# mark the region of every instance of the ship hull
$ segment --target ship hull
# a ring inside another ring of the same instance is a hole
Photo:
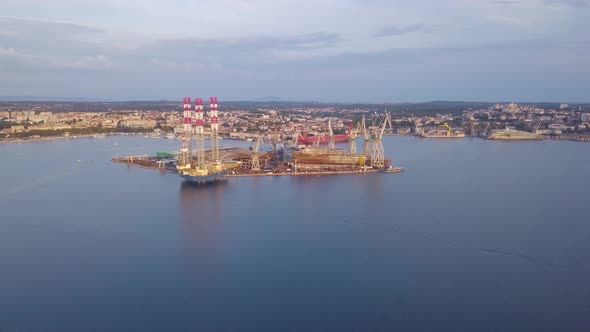
[[[487,139],[494,140],[515,140],[519,141],[536,140],[541,140],[541,138],[539,137],[490,137]]]
[[[216,182],[217,181],[229,172],[227,171],[223,171],[217,173],[209,174],[205,176],[201,176],[185,175],[181,174],[180,176],[186,181],[192,183],[200,183],[204,184]]]
[[[449,135],[451,136],[445,135],[433,135],[423,134],[419,136],[423,138],[465,138],[465,134]]]
[[[511,131],[504,131],[496,133],[493,134],[488,137],[488,139],[495,140],[541,140],[542,138],[541,136],[533,133],[515,131],[509,130]]]
[[[298,139],[298,143],[307,145],[316,144],[318,140],[318,136],[315,136],[311,137],[299,137]],[[348,135],[344,134],[342,135],[334,135],[334,139],[335,143],[343,142],[347,142],[349,137]],[[319,136],[319,140],[320,144],[328,144],[330,140],[329,136]]]

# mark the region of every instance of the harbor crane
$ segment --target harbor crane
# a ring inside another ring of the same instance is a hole
[[[376,129],[375,134],[375,138],[372,145],[371,150],[371,156],[370,158],[372,167],[383,168],[385,165],[385,159],[382,138],[388,123],[391,128],[392,126],[391,121],[391,117],[389,113],[385,113],[385,116],[380,124]]]
[[[535,126],[534,129],[534,133],[537,133],[542,122],[542,120],[539,120]]]
[[[259,134],[256,139],[253,149],[252,158],[252,163],[251,170],[254,171],[260,171],[260,166],[259,153],[262,142],[262,138]]]
[[[488,122],[484,130],[483,131],[483,135],[486,136],[488,135],[488,130],[491,124],[491,122]]]
[[[349,152],[352,156],[353,155],[357,153],[357,149],[356,140],[360,133],[362,129],[361,124],[361,122],[357,123],[357,126],[353,128],[352,123],[351,121],[351,129],[349,135],[348,142],[349,140]]]
[[[279,133],[275,131],[276,132],[273,132],[271,136],[271,141],[274,155],[275,154],[278,152],[278,145],[280,140]]]
[[[452,128],[451,126],[445,123],[444,123],[439,126],[442,127],[443,127],[447,129],[447,136],[451,136]]]
[[[330,117],[328,123],[328,127],[329,133],[328,131],[329,137],[329,141],[328,150],[334,150],[335,148],[335,142],[333,130],[331,124],[331,119]]]
[[[364,140],[363,153],[368,159],[370,156],[370,151],[369,147],[371,136],[371,135],[368,128],[366,124],[366,119],[364,115],[363,116],[361,122],[361,129]]]
[[[296,131],[294,136],[290,144],[292,149],[296,149],[298,146],[298,140],[301,134],[300,131]]]

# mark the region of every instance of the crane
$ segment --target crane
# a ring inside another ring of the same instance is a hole
[[[357,152],[356,139],[361,131],[362,130],[361,123],[357,123],[357,126],[353,128],[353,123],[351,120],[350,127],[350,131],[348,140],[349,142],[349,149],[350,154],[356,154]]]
[[[277,132],[275,131],[270,134],[270,142],[272,145],[273,152],[275,155],[278,151],[278,146],[280,139],[279,135],[281,135]]]
[[[363,153],[368,159],[370,156],[369,144],[371,136],[369,131],[366,125],[366,120],[364,114],[361,121],[361,129],[364,139]]]
[[[298,145],[298,140],[301,134],[300,135],[300,131],[296,131],[295,134],[295,135],[291,141],[291,143],[290,144],[292,149],[296,149]]]
[[[331,119],[330,117],[328,123],[328,127],[329,141],[328,150],[334,150],[335,148],[335,142],[333,130],[331,124]]]
[[[253,149],[252,158],[252,163],[251,170],[254,171],[260,171],[259,153],[262,142],[262,138],[259,134],[256,139]]]
[[[451,136],[451,132],[452,130],[451,126],[447,125],[449,124],[444,123],[439,126],[442,127],[443,127],[447,129],[447,136]]]
[[[534,133],[536,133],[538,130],[542,122],[542,120],[539,120],[536,125],[534,129]]]
[[[483,132],[483,135],[486,136],[487,136],[488,132],[488,128],[490,127],[491,122],[488,122]]]
[[[392,126],[391,122],[391,118],[389,113],[385,113],[385,115],[382,121],[377,128],[375,132],[375,138],[372,145],[371,150],[371,164],[373,167],[382,168],[384,167],[385,160],[384,151],[382,140],[383,135],[388,124],[389,124],[390,128]]]

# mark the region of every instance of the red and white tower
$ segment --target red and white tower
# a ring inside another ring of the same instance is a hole
[[[221,161],[219,155],[219,137],[218,135],[219,125],[218,108],[217,97],[210,97],[210,114],[209,112],[211,124],[211,140],[212,160],[218,165]]]
[[[197,156],[197,166],[201,169],[205,169],[205,163],[204,140],[204,115],[203,98],[195,98],[195,109],[192,115],[192,124],[194,127],[195,138],[196,142]]]
[[[181,155],[180,166],[183,168],[190,168],[190,143],[192,127],[191,124],[191,97],[187,98],[183,98],[183,129],[182,138]]]

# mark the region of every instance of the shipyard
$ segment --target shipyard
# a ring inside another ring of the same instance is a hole
[[[329,119],[327,132],[310,136],[299,132],[292,136],[283,138],[276,134],[270,142],[265,142],[259,134],[249,149],[220,146],[218,108],[218,97],[211,97],[208,114],[210,129],[208,137],[209,147],[205,148],[205,115],[203,99],[196,98],[193,105],[190,98],[183,98],[183,128],[180,139],[181,143],[180,152],[157,152],[155,156],[141,155],[112,158],[113,162],[169,173],[177,174],[188,183],[212,183],[223,177],[252,176],[317,175],[338,174],[352,174],[382,172],[387,173],[399,173],[405,170],[400,167],[393,167],[390,159],[386,158],[382,140],[386,130],[393,126],[389,112],[376,119],[369,125],[364,117],[355,125],[351,122],[345,134],[335,135]],[[336,149],[335,143],[348,141],[348,150]],[[363,153],[357,153],[357,138],[363,138]],[[270,151],[262,149],[263,144],[272,146]]]

